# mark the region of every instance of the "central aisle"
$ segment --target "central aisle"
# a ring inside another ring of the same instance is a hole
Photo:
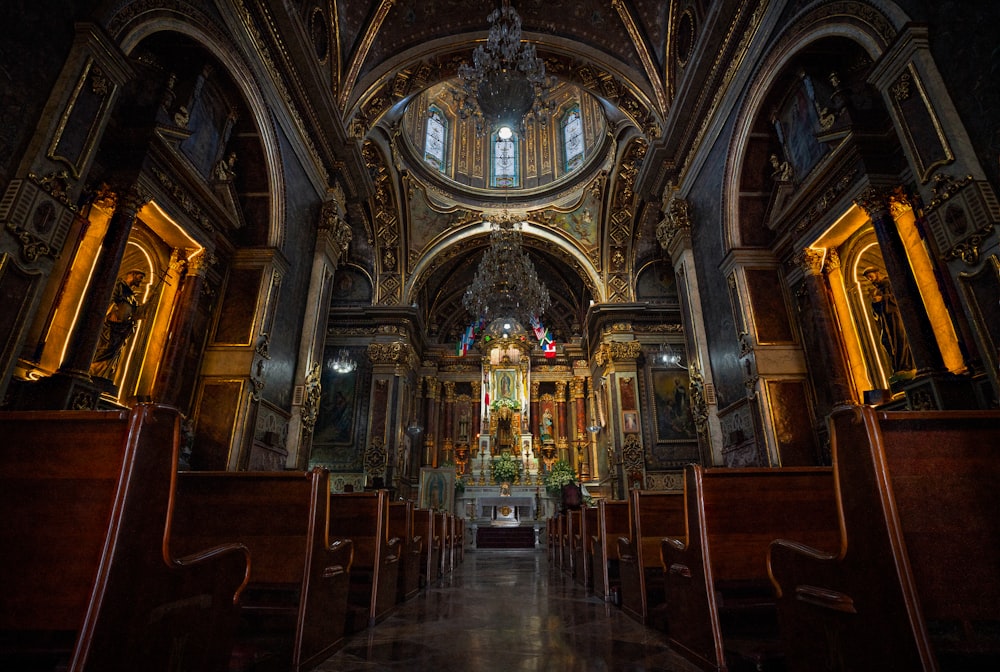
[[[424,589],[378,625],[350,638],[339,652],[315,669],[321,672],[338,672],[390,670],[452,672],[689,671],[696,669],[668,649],[664,635],[644,627],[585,590],[562,572],[549,568],[544,550],[465,551],[465,560],[450,575]]]

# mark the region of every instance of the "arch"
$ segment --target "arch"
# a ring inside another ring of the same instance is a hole
[[[480,220],[434,242],[424,253],[411,272],[403,289],[403,303],[409,305],[415,301],[432,273],[443,263],[456,257],[469,254],[469,250],[488,238],[490,231],[490,222]],[[580,274],[581,279],[591,292],[595,301],[605,301],[600,274],[589,259],[565,238],[549,228],[528,220],[528,226],[522,231],[524,245],[554,255]]]
[[[215,23],[211,18],[193,10],[184,19],[167,10],[136,14],[126,6],[109,20],[109,27],[113,28],[122,52],[129,56],[146,38],[158,33],[175,32],[189,37],[226,68],[230,81],[243,96],[244,103],[251,112],[261,141],[261,147],[267,167],[268,189],[270,200],[267,246],[281,249],[285,236],[285,192],[281,154],[276,129],[262,90],[257,87],[255,75],[238,56],[239,50],[227,40],[221,28],[214,31]]]
[[[762,106],[778,80],[786,76],[789,67],[802,52],[821,40],[833,37],[845,38],[859,45],[874,61],[888,48],[896,32],[908,19],[899,10],[889,5],[886,13],[872,9],[870,5],[857,2],[846,2],[839,6],[839,13],[831,15],[831,7],[806,12],[782,32],[783,38],[772,45],[766,57],[761,60],[750,79],[749,93],[744,100],[736,120],[730,142],[723,183],[722,218],[724,229],[723,243],[727,252],[742,246],[739,224],[738,196],[751,135],[762,113]]]

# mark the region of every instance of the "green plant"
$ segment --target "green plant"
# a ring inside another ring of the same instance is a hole
[[[519,411],[521,407],[520,402],[516,399],[497,399],[491,403],[490,407],[491,411],[496,411],[502,407],[507,407],[514,411]]]
[[[576,474],[574,469],[568,461],[563,459],[559,459],[553,463],[552,467],[544,474],[543,481],[546,489],[551,495],[559,495],[563,486],[576,480]]]
[[[505,453],[492,461],[491,474],[496,483],[508,482],[509,483],[514,481],[520,473],[521,464],[510,455]]]

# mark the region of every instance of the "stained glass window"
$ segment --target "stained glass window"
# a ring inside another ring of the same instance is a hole
[[[579,106],[573,105],[563,116],[561,122],[564,156],[564,165],[567,172],[575,169],[583,163],[584,155],[584,141],[583,126]]]
[[[492,174],[491,187],[517,187],[519,183],[518,149],[519,137],[515,132],[506,139],[500,137],[500,133],[496,132],[491,136],[492,152]]]
[[[446,154],[447,120],[441,110],[432,106],[428,111],[425,131],[424,154],[424,160],[438,170],[444,172],[446,168]]]

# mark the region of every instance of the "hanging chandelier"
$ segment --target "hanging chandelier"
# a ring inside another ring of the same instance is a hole
[[[346,348],[339,351],[336,357],[332,360],[331,365],[332,370],[338,374],[344,374],[349,373],[355,370],[357,366],[357,362],[350,356],[350,354]]]
[[[473,281],[463,296],[463,305],[474,320],[482,319],[487,322],[500,317],[515,318],[523,324],[529,324],[532,317],[541,316],[550,304],[549,291],[538,278],[534,265],[522,246],[522,221],[505,213],[491,220],[490,244],[483,256]]]
[[[501,6],[493,10],[487,18],[490,26],[487,42],[474,49],[472,64],[464,63],[459,66],[458,74],[462,84],[462,93],[455,95],[458,112],[462,119],[475,118],[478,133],[491,132],[495,129],[508,129],[503,135],[510,137],[509,132],[517,129],[523,136],[526,116],[533,116],[541,123],[546,123],[552,105],[544,102],[546,93],[552,84],[546,74],[544,61],[537,56],[534,45],[521,41],[521,18],[507,0],[503,0]]]

